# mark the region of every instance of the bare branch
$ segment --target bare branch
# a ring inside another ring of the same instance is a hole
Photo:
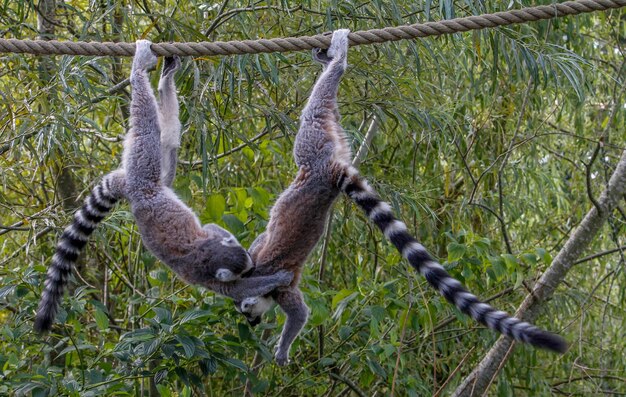
[[[577,260],[604,224],[626,192],[626,151],[624,151],[618,164],[606,188],[597,201],[600,211],[593,206],[546,270],[534,287],[532,292],[528,294],[518,309],[517,316],[526,321],[533,321],[538,315],[546,300],[552,296],[557,286],[562,282],[569,271],[575,265],[582,262]],[[501,337],[471,373],[462,382],[452,396],[467,396],[482,395],[488,387],[490,380],[495,376],[506,360],[506,354],[513,341],[507,338]]]

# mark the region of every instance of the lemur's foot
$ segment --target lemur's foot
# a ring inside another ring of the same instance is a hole
[[[171,77],[179,70],[181,66],[181,62],[180,58],[176,55],[168,57],[164,57],[163,68],[161,78]]]
[[[290,363],[289,356],[288,352],[284,352],[279,348],[277,348],[276,351],[275,356],[275,360],[278,366],[284,367]]]
[[[327,49],[315,48],[312,51],[312,56],[313,60],[325,66],[329,64],[332,60],[332,58],[327,55]]]
[[[156,65],[157,61],[157,56],[152,52],[151,47],[152,43],[148,40],[137,40],[136,45],[135,55],[133,61],[133,69],[138,70],[144,70],[146,71],[152,69]]]
[[[316,48],[312,50],[312,56],[315,61],[322,64],[325,68],[329,64],[334,61],[342,62],[343,66],[347,67],[347,61],[346,59],[349,41],[348,38],[350,31],[349,29],[340,29],[333,32],[330,48],[326,49],[322,49]]]

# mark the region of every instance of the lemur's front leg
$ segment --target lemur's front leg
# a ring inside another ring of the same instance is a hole
[[[275,354],[276,363],[280,366],[284,366],[289,364],[289,353],[291,345],[306,323],[309,315],[309,309],[305,303],[302,294],[298,288],[285,291],[280,291],[275,299],[287,316]]]
[[[159,188],[161,176],[160,130],[158,115],[157,103],[148,78],[148,70],[154,67],[158,57],[150,50],[151,43],[146,40],[139,40],[136,44],[136,52],[133,61],[130,79],[132,92],[130,110],[130,123],[131,127],[126,138],[123,164],[127,175],[126,185],[128,197],[131,201],[142,200],[146,194]]]

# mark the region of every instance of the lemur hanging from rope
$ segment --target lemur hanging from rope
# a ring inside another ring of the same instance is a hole
[[[130,128],[125,139],[122,167],[105,176],[95,187],[82,208],[77,211],[72,222],[61,235],[48,271],[34,326],[38,332],[49,331],[57,312],[74,263],[98,224],[121,198],[128,199],[144,244],[155,256],[165,263],[186,282],[199,285],[235,299],[241,299],[253,295],[265,295],[277,287],[288,285],[294,276],[288,270],[241,280],[241,274],[252,269],[253,263],[247,252],[233,235],[215,224],[201,225],[196,215],[175,194],[171,188],[175,175],[181,127],[179,119],[179,105],[173,76],[180,66],[180,60],[176,57],[165,58],[159,86],[160,104],[156,101],[148,77],[148,70],[155,66],[157,59],[150,49],[150,41],[140,40],[137,44],[130,77],[132,92],[130,111]]]
[[[294,181],[279,197],[271,211],[267,230],[253,242],[249,251],[256,266],[252,272],[253,276],[270,275],[282,270],[292,271],[296,275],[290,286],[279,288],[265,296],[250,296],[244,300],[235,302],[237,309],[244,314],[252,325],[259,324],[263,313],[271,308],[273,300],[282,308],[287,317],[275,355],[277,365],[288,364],[290,346],[306,323],[309,312],[298,286],[304,263],[323,233],[325,221],[336,198],[342,191],[359,206],[417,271],[424,276],[430,285],[464,313],[490,328],[521,342],[557,352],[564,352],[568,346],[560,336],[547,332],[493,308],[469,292],[455,279],[408,233],[406,225],[394,217],[390,205],[384,202],[351,164],[352,155],[346,136],[340,124],[336,95],[340,81],[347,66],[348,29],[334,31],[330,47],[327,51],[313,50],[313,59],[322,64],[323,70],[314,87],[300,118],[301,124],[295,141],[294,152],[295,162],[299,168]]]

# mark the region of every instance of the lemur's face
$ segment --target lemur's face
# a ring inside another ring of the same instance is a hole
[[[262,315],[272,307],[273,303],[273,299],[266,297],[250,297],[240,301],[235,301],[234,303],[237,311],[243,314],[246,318],[249,324],[254,327],[260,323],[262,319]]]

